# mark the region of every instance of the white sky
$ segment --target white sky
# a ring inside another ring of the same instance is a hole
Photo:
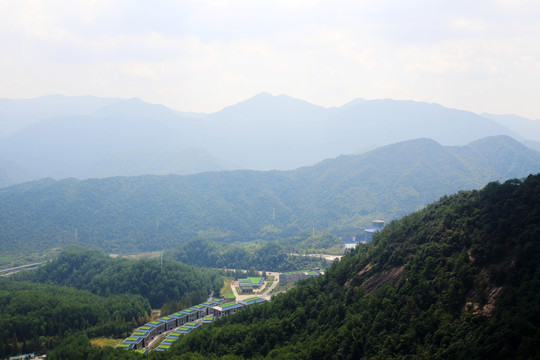
[[[262,91],[293,96],[323,106],[339,106],[357,97],[407,99],[439,103],[445,106],[478,112],[513,113],[533,119],[540,119],[540,0],[383,0],[319,1],[297,0],[195,0],[191,1],[137,0],[43,0],[0,0],[0,97],[27,98],[50,94],[136,97],[184,111],[212,112],[246,99]]]

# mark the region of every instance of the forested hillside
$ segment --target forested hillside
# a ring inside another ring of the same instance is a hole
[[[328,270],[325,276],[304,284],[264,305],[254,307],[183,338],[171,351],[178,358],[189,352],[198,352],[210,358],[233,354],[243,357],[352,359],[365,358],[494,359],[535,358],[540,340],[540,273],[538,265],[540,256],[540,175],[534,175],[522,181],[512,179],[502,184],[490,183],[482,191],[462,192],[452,196],[446,196],[422,210],[391,223],[375,239],[372,245],[361,247]]]
[[[325,275],[305,282],[285,294],[275,297],[271,302],[252,307],[197,330],[176,342],[168,352],[151,354],[150,359],[257,358],[298,359],[412,359],[529,359],[538,357],[537,349],[540,342],[540,273],[538,265],[540,254],[540,175],[532,175],[523,180],[510,180],[503,183],[491,183],[479,191],[463,191],[451,196],[447,196],[421,210],[389,224],[370,244],[361,246],[328,269]],[[122,353],[93,349],[86,345],[85,356],[98,354],[103,358],[112,358]],[[65,342],[62,347],[63,355],[73,351],[73,345]],[[137,354],[122,354],[124,358],[138,358]],[[87,343],[82,335],[77,338],[83,345]],[[52,358],[60,358],[52,352]]]
[[[203,239],[193,239],[170,251],[167,255],[174,259],[192,265],[203,267],[237,269],[251,269],[282,272],[319,267],[324,267],[328,264],[325,260],[318,258],[294,256],[289,254],[286,247],[277,242],[266,242],[260,245],[252,245],[247,248],[229,244],[218,243],[214,241]]]
[[[2,279],[0,283],[0,357],[36,351],[42,352],[52,349],[67,334],[80,330],[85,330],[95,336],[123,336],[139,323],[143,323],[148,318],[151,309],[148,301],[141,296],[129,294],[117,295],[104,298],[89,292],[66,287],[40,284]]]
[[[509,137],[492,137],[461,147],[445,147],[431,140],[422,139],[390,145],[362,155],[337,157],[314,166],[285,172],[232,171],[207,173],[187,176],[150,176],[81,180],[69,179],[58,181],[48,179],[0,189],[0,251],[5,255],[27,256],[33,249],[41,251],[73,244],[79,244],[115,253],[169,249],[197,236],[222,241],[272,240],[289,237],[314,228],[330,231],[336,234],[362,232],[374,218],[382,218],[388,222],[420,208],[442,196],[463,189],[480,188],[491,180],[521,177],[540,171],[540,153],[529,149]]]
[[[99,251],[73,246],[67,248],[55,259],[35,271],[22,274],[15,278],[48,284],[62,285],[89,291],[96,295],[107,296],[118,294],[137,294],[148,300],[153,308],[159,308],[165,303],[172,301],[182,304],[186,307],[204,301],[212,291],[219,292],[223,284],[222,276],[216,271],[199,269],[173,260],[166,259],[161,263],[159,259],[146,259],[134,260],[119,258],[112,258]]]

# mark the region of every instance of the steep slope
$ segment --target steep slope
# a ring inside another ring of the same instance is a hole
[[[446,196],[422,210],[391,223],[377,236],[372,244],[358,248],[328,270],[324,276],[301,285],[289,292],[278,296],[269,303],[247,309],[179,340],[173,347],[169,356],[190,355],[206,358],[237,356],[241,358],[320,359],[405,359],[418,358],[441,359],[525,359],[537,357],[537,347],[540,340],[540,274],[538,270],[540,250],[540,175],[528,176],[524,181],[510,180],[502,184],[490,183],[481,191],[461,192],[452,196]]]
[[[292,236],[314,227],[335,232],[361,232],[376,217],[390,221],[422,207],[443,195],[466,189],[479,188],[489,181],[503,179],[503,176],[521,177],[540,172],[540,154],[505,136],[486,139],[484,146],[458,147],[444,147],[428,139],[415,140],[384,147],[362,155],[341,157],[309,167],[287,172],[266,172],[248,171],[214,172],[185,176],[146,176],[127,178],[121,177],[80,181],[73,179],[58,181],[46,180],[0,189],[0,250],[8,254],[20,253],[35,249],[46,249],[78,243],[112,252],[126,252],[142,250],[158,250],[170,248],[196,236],[229,241],[264,239]],[[492,156],[482,152],[504,147],[508,156]],[[276,230],[269,233],[264,230],[269,224]]]

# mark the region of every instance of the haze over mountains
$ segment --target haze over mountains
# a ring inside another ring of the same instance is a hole
[[[290,171],[236,171],[212,172],[183,176],[145,176],[82,180],[68,179],[58,181],[47,179],[0,189],[0,251],[7,254],[62,247],[73,242],[115,253],[167,249],[197,236],[224,241],[272,240],[311,231],[313,227],[338,234],[361,234],[375,217],[390,221],[420,208],[444,195],[463,190],[480,188],[489,181],[523,177],[540,172],[540,154],[507,136],[497,136],[476,141],[464,146],[443,146],[430,139],[411,140],[387,146],[359,155],[341,156],[312,166]]]
[[[61,178],[71,177],[84,178],[154,174],[190,174],[207,171],[242,169],[265,170],[276,169],[285,170],[313,164],[343,154],[353,154],[384,145],[415,138],[430,138],[444,145],[463,145],[486,136],[508,135],[520,141],[540,141],[540,133],[522,131],[523,127],[514,127],[512,131],[509,125],[469,112],[446,108],[440,105],[409,101],[357,99],[340,107],[325,108],[284,95],[274,96],[267,93],[262,93],[247,100],[212,114],[182,113],[157,104],[149,104],[137,99],[110,99],[87,96],[81,97],[48,96],[34,99],[14,100],[0,99],[0,186],[46,177]]]

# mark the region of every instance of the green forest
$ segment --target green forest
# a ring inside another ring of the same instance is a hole
[[[99,251],[70,245],[55,259],[35,270],[22,272],[0,280],[0,357],[34,351],[42,353],[54,348],[78,331],[83,331],[86,337],[111,336],[117,338],[126,337],[135,327],[143,324],[149,320],[151,309],[173,307],[175,311],[205,301],[211,292],[218,293],[223,285],[223,275],[220,271],[199,269],[170,259],[149,259],[134,260],[119,258],[112,258]]]
[[[383,147],[361,155],[342,156],[311,166],[289,171],[245,171],[211,172],[187,176],[144,176],[81,180],[73,179],[56,180],[45,179],[0,189],[0,262],[2,266],[41,259],[44,253],[55,252],[70,244],[77,244],[111,253],[125,254],[176,248],[190,239],[201,238],[230,243],[260,241],[278,241],[294,237],[314,229],[344,235],[361,233],[377,217],[389,222],[421,208],[444,195],[460,190],[477,189],[492,180],[520,177],[540,171],[540,155],[509,137],[492,137],[461,147],[446,147],[427,139],[413,140]]]
[[[209,358],[240,359],[255,358],[300,359],[523,359],[537,358],[540,339],[540,270],[537,265],[540,257],[540,174],[520,180],[510,180],[503,183],[492,182],[480,191],[463,191],[451,196],[446,196],[419,211],[392,222],[367,245],[362,245],[329,268],[323,276],[303,282],[291,291],[277,296],[270,302],[255,306],[201,328],[177,341],[167,353],[152,353],[148,359],[198,359]],[[141,358],[135,353],[121,354],[119,350],[91,348],[84,333],[79,333],[50,353],[50,358]],[[68,357],[81,349],[85,349],[80,357]]]
[[[212,291],[219,292],[223,284],[223,276],[219,271],[201,269],[168,259],[147,259],[133,260],[122,258],[112,258],[100,251],[87,249],[77,246],[69,246],[58,257],[33,272],[26,272],[14,277],[21,279],[47,284],[61,285],[87,291],[100,296],[105,296],[130,293],[142,296],[149,301],[152,308],[159,308],[165,303],[174,300],[188,306],[204,301]]]
[[[261,244],[252,244],[245,246],[235,245],[203,239],[193,239],[170,251],[166,254],[174,259],[184,263],[202,267],[209,267],[235,269],[249,269],[253,268],[258,270],[283,272],[313,268],[318,267],[326,267],[329,263],[322,259],[318,258],[295,256],[289,255],[289,252],[293,252],[296,247],[292,245],[287,246],[282,242],[264,242]],[[328,243],[333,244],[337,243],[340,248],[341,241],[334,237],[329,237],[332,239]],[[324,244],[324,242],[319,242],[319,244]]]
[[[81,290],[60,286],[38,284],[25,281],[17,281],[2,279],[0,283],[0,358],[20,353],[39,352],[44,352],[53,348],[66,336],[74,331],[85,330],[93,336],[123,336],[139,323],[143,323],[147,319],[151,309],[148,300],[138,295],[126,294],[103,297]]]

